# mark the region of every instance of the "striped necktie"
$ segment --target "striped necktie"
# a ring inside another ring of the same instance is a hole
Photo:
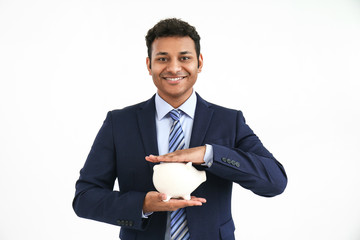
[[[184,207],[170,213],[171,217],[170,215],[171,221],[170,225],[171,229],[170,230],[171,240],[186,240],[190,239],[190,236],[187,224],[186,213]],[[174,122],[170,130],[169,143],[169,153],[184,148],[185,143],[184,138],[184,134],[180,122],[180,111],[173,109],[169,113]]]

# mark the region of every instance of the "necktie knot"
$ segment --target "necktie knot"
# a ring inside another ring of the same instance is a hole
[[[179,121],[180,117],[180,111],[175,109],[174,109],[169,112],[169,113],[171,117],[174,121]]]

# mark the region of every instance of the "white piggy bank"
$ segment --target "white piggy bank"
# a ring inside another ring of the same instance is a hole
[[[206,176],[205,171],[200,171],[193,167],[191,162],[185,163],[161,163],[154,166],[153,182],[155,187],[160,193],[164,193],[167,195],[167,199],[163,201],[168,201],[172,198],[183,198],[187,200],[191,199],[190,195],[201,183],[206,181]]]

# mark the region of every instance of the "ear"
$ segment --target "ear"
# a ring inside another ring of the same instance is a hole
[[[150,75],[152,75],[151,66],[151,61],[149,57],[146,58],[146,63],[149,74]]]
[[[186,167],[192,167],[192,162],[188,162],[187,164],[186,162]]]
[[[200,53],[198,61],[199,65],[198,63],[199,67],[198,65],[198,73],[200,73],[202,69],[203,65],[203,57],[201,53]]]

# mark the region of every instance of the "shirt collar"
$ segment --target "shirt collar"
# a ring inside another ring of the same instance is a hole
[[[155,100],[155,104],[157,117],[158,121],[162,119],[174,108],[164,100],[156,93]],[[179,107],[176,109],[179,109],[193,119],[195,114],[195,111],[197,100],[195,93],[195,91],[193,91],[190,97]]]

